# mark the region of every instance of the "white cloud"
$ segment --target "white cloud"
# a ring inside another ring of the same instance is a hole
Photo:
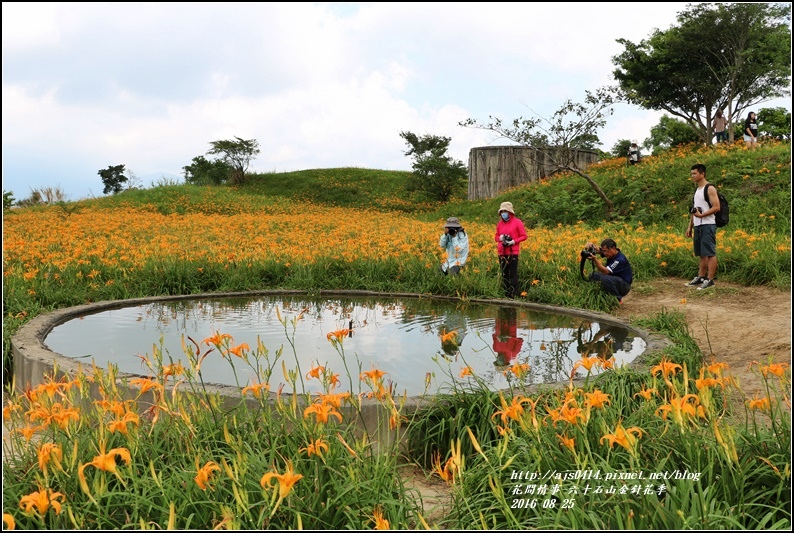
[[[196,156],[205,154],[210,141],[236,136],[257,139],[263,150],[252,166],[261,172],[349,166],[410,170],[401,131],[452,137],[450,155],[467,163],[470,147],[506,143],[485,131],[457,126],[466,117],[486,121],[490,115],[507,120],[536,113],[547,118],[568,99],[581,102],[585,92],[610,83],[611,57],[621,50],[615,39],[622,37],[638,43],[655,27],[669,28],[684,3],[656,3],[627,6],[621,3],[316,3],[65,3],[37,4],[5,2],[3,8],[3,179],[6,190],[50,185],[55,174],[68,194],[78,198],[98,188],[97,170],[111,164],[124,164],[138,175],[177,173]],[[621,138],[644,139],[661,114],[620,105],[600,137],[606,150]]]

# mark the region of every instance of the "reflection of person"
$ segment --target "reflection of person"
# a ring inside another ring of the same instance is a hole
[[[600,262],[595,255],[591,255],[587,258],[591,260],[594,266],[599,271],[591,273],[589,280],[595,282],[599,282],[605,291],[617,297],[620,304],[622,301],[623,297],[629,293],[633,279],[633,275],[631,266],[626,256],[622,253],[613,239],[607,238],[602,241],[599,254],[607,260],[605,265]],[[592,243],[587,243],[587,247],[592,246]]]
[[[744,140],[747,147],[751,149],[755,149],[757,145],[757,137],[758,131],[755,112],[749,112],[748,116],[744,123],[744,130],[743,128]]]
[[[441,265],[441,270],[444,274],[457,275],[466,263],[469,251],[469,244],[468,237],[464,229],[461,225],[457,217],[449,217],[444,226],[444,232],[441,236],[438,245],[446,250],[446,259]]]
[[[690,220],[685,236],[693,239],[694,254],[699,258],[698,275],[685,285],[692,287],[697,286],[699,291],[714,286],[714,277],[717,269],[716,244],[716,226],[715,213],[720,210],[720,203],[716,187],[706,187],[709,183],[706,179],[706,166],[702,164],[696,164],[691,166],[691,178],[697,187],[693,200],[693,206],[690,210]],[[708,199],[704,194],[708,188]]]
[[[498,212],[500,219],[497,224],[495,236],[504,290],[508,298],[515,298],[519,291],[518,274],[518,261],[520,249],[520,243],[528,239],[523,222],[515,216],[512,202],[502,202]]]
[[[458,354],[461,345],[467,334],[466,318],[458,313],[451,313],[446,315],[444,322],[439,329],[438,335],[441,342],[441,347],[444,355],[451,356]]]
[[[584,329],[586,324],[582,324],[578,329],[577,336],[577,352],[584,355],[591,356],[596,356],[603,359],[608,359],[612,357],[616,351],[624,349],[628,334],[627,329],[614,326],[609,324],[599,323],[599,329],[595,335],[586,343],[582,338]]]
[[[510,307],[500,307],[495,324],[495,330],[493,336],[493,349],[496,355],[495,366],[508,366],[521,350],[524,339],[517,336],[517,312],[516,308]]]
[[[628,160],[630,165],[634,165],[640,163],[641,157],[640,150],[636,142],[632,142],[628,150]]]
[[[718,143],[723,142],[727,140],[727,134],[726,130],[727,126],[727,119],[723,115],[722,110],[717,110],[715,117],[713,121],[713,125],[716,136],[716,142]]]

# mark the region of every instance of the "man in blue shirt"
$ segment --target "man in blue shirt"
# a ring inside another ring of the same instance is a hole
[[[618,303],[622,305],[622,299],[630,291],[630,287],[633,280],[632,268],[626,256],[622,253],[613,239],[607,238],[602,241],[599,255],[606,258],[606,264],[602,264],[594,254],[589,257],[597,271],[590,274],[590,281],[596,282],[600,282],[603,289],[609,293],[615,295],[618,299]]]

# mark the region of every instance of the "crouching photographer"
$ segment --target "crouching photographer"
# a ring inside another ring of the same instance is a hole
[[[613,239],[607,238],[602,241],[599,249],[589,241],[580,253],[581,257],[580,272],[585,281],[599,282],[605,291],[617,297],[620,304],[624,296],[629,293],[633,277],[631,265],[626,257],[620,250]],[[584,276],[584,265],[586,260],[590,260],[597,271],[593,271],[588,278]],[[605,264],[601,263],[597,256],[601,256],[606,259]]]

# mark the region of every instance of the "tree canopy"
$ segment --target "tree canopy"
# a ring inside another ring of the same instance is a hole
[[[409,147],[404,155],[414,157],[413,172],[406,185],[406,189],[410,191],[420,191],[430,197],[443,202],[447,202],[457,193],[465,189],[468,177],[468,171],[462,161],[455,160],[446,153],[452,138],[435,135],[424,135],[420,137],[411,132],[401,132],[400,135]]]
[[[232,170],[229,181],[233,184],[241,184],[245,182],[246,174],[252,159],[256,157],[260,152],[259,143],[255,139],[245,140],[235,136],[234,140],[222,140],[210,142],[212,148],[206,153],[209,155],[220,155],[222,161],[226,163]]]
[[[636,44],[624,39],[617,40],[626,49],[612,59],[617,68],[613,73],[618,82],[621,97],[628,102],[647,109],[664,110],[684,120],[698,135],[702,142],[710,145],[713,134],[713,117],[716,110],[722,110],[731,123],[737,123],[744,110],[768,100],[790,95],[791,57],[790,5],[771,3],[689,4],[678,16],[678,24],[665,31],[655,30],[649,38]]]
[[[124,183],[128,181],[128,177],[124,175],[125,169],[125,165],[110,166],[106,169],[100,170],[98,172],[104,185],[103,194],[107,194],[110,192],[117,194],[123,190]]]

